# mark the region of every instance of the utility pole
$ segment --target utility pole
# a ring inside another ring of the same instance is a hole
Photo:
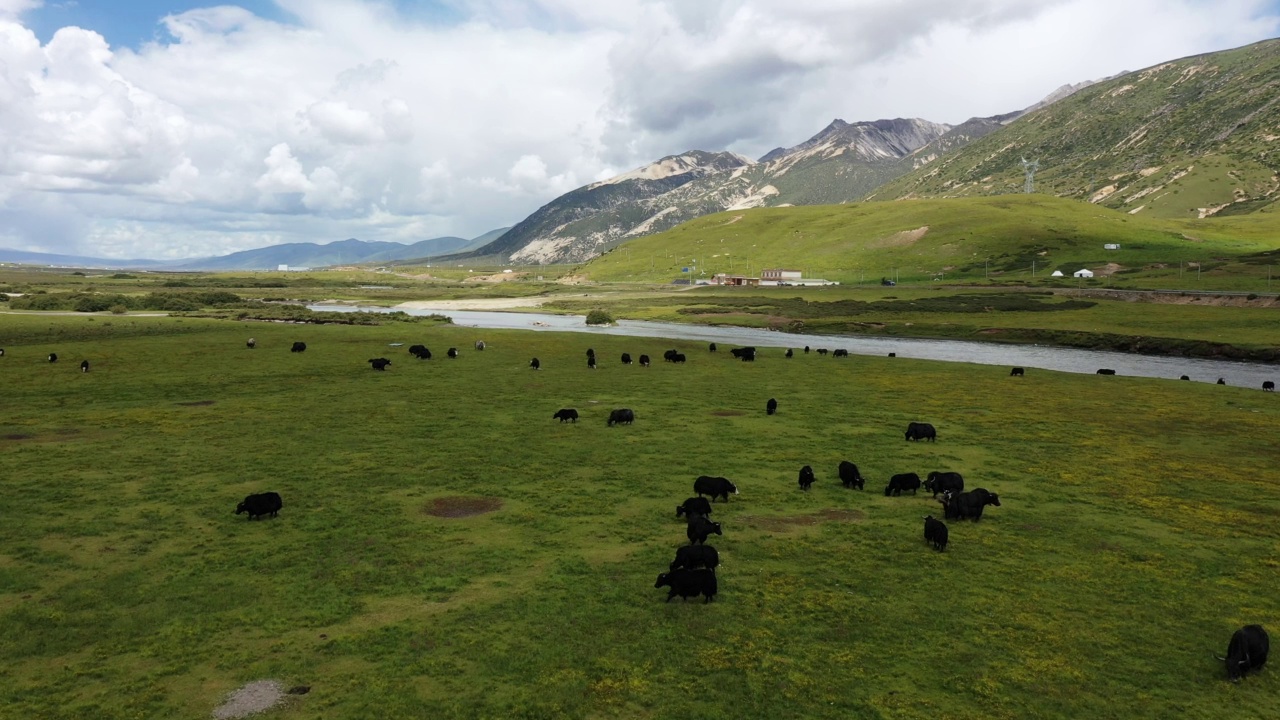
[[[1034,259],[1033,261],[1031,273],[1032,278],[1036,277],[1035,276],[1036,268],[1036,262]]]

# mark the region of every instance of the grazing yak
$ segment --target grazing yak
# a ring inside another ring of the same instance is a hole
[[[246,345],[248,349],[254,349],[256,346],[256,339],[251,337],[247,340]]]
[[[905,433],[905,439],[909,441],[928,440],[932,442],[936,440],[936,430],[931,424],[927,423],[910,422]]]
[[[929,515],[924,517],[924,537],[925,541],[932,544],[934,548],[940,552],[944,551],[948,541],[948,529],[944,523]]]
[[[1010,373],[1010,376],[1018,377],[1022,377],[1026,374],[1024,368],[1020,367],[1013,367]]]
[[[58,357],[56,353],[50,353],[48,356],[48,362],[52,363],[56,363]]]
[[[1228,383],[1226,383],[1224,378],[1220,377],[1215,384],[1220,385],[1225,385]]]
[[[3,357],[5,352],[3,348],[0,348],[0,357]]]
[[[387,366],[391,364],[391,360],[384,358],[376,358],[368,360],[374,370],[384,371]]]
[[[1116,371],[1113,369],[1108,369],[1102,368],[1104,369],[1098,369],[1096,372],[1097,375],[1109,375],[1113,376],[1116,375]]]
[[[702,516],[693,516],[687,526],[686,533],[691,544],[700,544],[705,543],[706,538],[711,534],[722,535],[721,524],[710,520]]]
[[[716,343],[713,342],[709,344],[709,352],[713,353],[717,352],[717,347]]]
[[[1190,381],[1190,380],[1189,376],[1185,375],[1180,376],[1180,380],[1185,381]]]
[[[918,474],[914,473],[903,473],[892,476],[884,492],[884,496],[899,496],[903,491],[910,490],[914,496],[921,484]]]
[[[1275,387],[1275,383],[1269,380],[1263,382],[1262,387],[1263,391],[1274,391]],[[4,351],[0,350],[0,355],[2,355]]]
[[[622,408],[624,409],[616,409],[611,412],[606,425],[612,427],[615,424],[632,424],[635,418],[634,413],[631,409]]]
[[[586,352],[586,356],[589,358],[594,358],[595,354],[594,349],[590,348],[588,348]]]
[[[686,363],[686,358],[685,354],[681,353],[676,353],[672,358],[672,363]]]
[[[676,506],[676,514],[677,518],[683,515],[691,516],[695,514],[705,516],[712,513],[712,508],[710,502],[704,497],[699,496],[688,498],[680,505]]]
[[[847,461],[842,461],[838,467],[838,476],[844,488],[850,489],[855,487],[860,490],[864,489],[865,485],[865,479],[861,476],[858,468],[854,463]]]
[[[802,491],[808,491],[815,481],[815,476],[811,466],[805,465],[799,470],[798,483]]]
[[[805,354],[809,354],[810,352],[810,346],[807,346],[807,344],[804,348],[804,352]]]
[[[663,353],[664,361],[670,362],[674,362],[674,356],[679,353],[676,349],[669,349]]]
[[[303,342],[293,342],[291,349],[291,352],[297,353],[304,352],[308,346]]]
[[[689,597],[705,596],[708,604],[717,593],[717,584],[715,572],[704,569],[691,570],[687,569],[680,569],[658,575],[654,588],[671,587],[666,602],[678,595],[687,601]]]
[[[669,571],[675,571],[682,568],[690,570],[698,568],[703,568],[714,571],[719,562],[718,552],[713,546],[703,545],[685,545],[677,548],[676,555],[669,567]]]
[[[276,517],[282,506],[281,496],[276,491],[257,494],[250,494],[237,506],[235,514],[248,513],[248,519],[252,520],[265,515]]]
[[[703,475],[696,478],[692,490],[699,496],[708,495],[713,502],[716,497],[723,497],[727,503],[729,494],[738,494],[738,490],[734,483],[725,478],[708,476]]]
[[[553,414],[553,419],[558,419],[561,423],[568,422],[575,422],[579,417],[579,412],[572,408],[562,408]]]
[[[632,364],[632,356],[628,353],[622,353],[621,358],[621,364],[628,365]]]
[[[896,352],[890,352],[889,354],[888,352],[888,357],[891,357],[896,358]]]
[[[650,359],[648,355],[642,354],[639,358],[639,364],[643,367],[650,367]]]
[[[832,352],[833,357],[848,357],[849,355],[847,349],[837,349]]]
[[[788,348],[784,356],[785,358],[789,359],[793,358],[794,353],[792,348]]]
[[[90,365],[88,360],[83,360],[80,365],[81,373],[85,373],[89,372]]]
[[[1231,682],[1237,682],[1250,672],[1259,670],[1265,665],[1269,651],[1269,636],[1262,626],[1254,624],[1242,627],[1233,634],[1225,657],[1214,656],[1225,662],[1227,674]]]
[[[540,370],[540,363],[539,359],[535,357],[531,359],[530,363],[530,367],[534,370]]]
[[[447,356],[451,359],[456,359],[459,355],[458,351],[456,347],[450,347],[447,351]]]
[[[766,409],[767,415],[773,415],[776,413],[778,405],[776,399],[770,398],[766,404]]]
[[[821,356],[826,356],[829,352],[829,350],[825,348],[819,348],[816,352]]]
[[[944,493],[941,501],[945,509],[945,517],[949,519],[971,519],[976,522],[981,519],[985,507],[989,505],[998,507],[1001,505],[998,495],[990,492],[983,488],[977,488],[968,492],[950,492]]]
[[[749,347],[735,348],[731,350],[731,354],[738,359],[742,359],[748,355],[754,356],[756,349],[754,346],[747,346]]]
[[[747,362],[754,362],[756,359],[756,353],[753,351],[749,353],[745,353],[740,356],[740,360]]]
[[[946,472],[934,471],[929,473],[923,484],[924,489],[931,492],[935,499],[939,493],[951,491],[958,492],[963,491],[964,487],[964,483],[961,474],[954,472]]]
[[[587,365],[589,369],[596,369],[597,365],[595,355],[587,356]]]
[[[486,348],[486,344],[483,340],[474,342],[474,349],[477,351],[482,351]]]
[[[408,352],[421,360],[430,360],[432,356],[431,352],[426,346],[418,344],[410,347]]]

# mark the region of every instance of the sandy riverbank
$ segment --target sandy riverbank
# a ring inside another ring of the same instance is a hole
[[[392,309],[403,310],[505,310],[538,308],[544,303],[553,298],[477,298],[462,300],[435,300],[411,301],[398,304]]]

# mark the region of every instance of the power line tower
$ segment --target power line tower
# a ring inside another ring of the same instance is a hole
[[[1038,159],[1030,161],[1022,157],[1022,164],[1024,168],[1025,176],[1024,193],[1029,194],[1034,193],[1034,179],[1036,171],[1040,168]]]

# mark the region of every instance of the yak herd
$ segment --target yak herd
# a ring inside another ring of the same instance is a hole
[[[738,495],[737,485],[726,478],[703,475],[694,480],[693,495],[676,507],[676,517],[685,519],[688,544],[679,546],[666,572],[659,574],[654,588],[668,588],[667,602],[677,596],[687,599],[700,596],[710,603],[718,591],[716,570],[720,563],[719,552],[705,541],[712,535],[723,535],[722,523],[710,520],[717,497],[728,504],[730,495]],[[891,475],[884,490],[885,497],[896,497],[908,491],[914,496],[921,487],[942,505],[943,519],[980,521],[986,506],[1001,506],[998,494],[979,487],[965,492],[962,474],[950,471],[932,471],[923,482],[915,472]],[[1225,664],[1228,679],[1235,681],[1265,666],[1269,650],[1269,638],[1264,628],[1255,624],[1238,629],[1230,639],[1226,656],[1214,656]],[[235,514],[247,514],[249,521],[267,516],[276,517],[283,506],[281,496],[274,491],[247,495],[236,507]],[[928,545],[942,553],[949,542],[949,529],[942,521],[929,514],[924,517],[923,537]],[[846,460],[837,466],[837,476],[843,488],[863,490],[866,481],[855,464]],[[937,431],[930,423],[909,422],[904,435],[906,441],[937,441]],[[606,425],[631,425],[637,416],[629,407],[611,410]],[[806,465],[799,470],[798,485],[806,493],[818,481],[812,466]],[[731,349],[734,359],[754,363],[759,352],[754,346]],[[575,408],[561,408],[551,416],[562,423],[576,423],[580,416]],[[433,354],[422,344],[410,346],[409,353],[420,360],[430,360]],[[664,361],[678,364],[687,362],[686,355],[673,349],[663,353]],[[382,357],[368,360],[374,370],[385,371],[392,361]],[[766,404],[766,414],[772,416],[778,412],[778,401],[771,397]],[[597,368],[595,350],[587,349],[587,368]],[[292,342],[291,353],[306,352],[306,342]],[[650,365],[649,355],[640,354],[637,359],[642,368]],[[1009,375],[1024,378],[1026,369],[1015,366]],[[458,348],[450,347],[445,354],[452,359],[459,357]],[[630,366],[633,357],[623,352],[620,362]],[[538,357],[528,364],[534,371],[542,368]],[[848,357],[848,351],[837,348],[832,357]],[[484,351],[486,344],[481,340],[474,343],[475,351]],[[1098,375],[1115,375],[1114,369],[1098,369]],[[1273,392],[1275,383],[1266,380],[1262,389]],[[245,346],[252,350],[258,345],[254,338],[249,338]],[[57,353],[48,353],[48,363],[57,363]],[[81,372],[89,372],[89,360],[80,363]],[[794,350],[786,349],[784,358],[794,358]],[[716,343],[709,344],[709,352],[717,353]],[[826,356],[829,351],[821,347],[816,353]],[[803,352],[808,354],[812,349],[805,345]]]

